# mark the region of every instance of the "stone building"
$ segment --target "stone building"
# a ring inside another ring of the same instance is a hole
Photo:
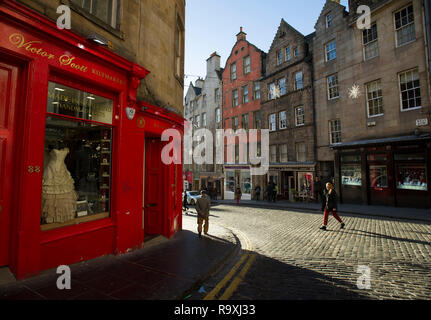
[[[185,99],[184,117],[193,124],[192,129],[193,133],[200,129],[207,129],[214,136],[212,152],[213,163],[197,164],[184,164],[184,173],[190,184],[189,189],[197,190],[207,189],[212,197],[220,198],[222,196],[223,180],[222,165],[216,163],[215,155],[216,149],[216,143],[215,138],[217,129],[222,129],[222,74],[223,70],[220,66],[220,57],[215,51],[207,60],[207,70],[205,79],[198,79],[194,84],[190,83]],[[194,145],[199,143],[195,141]]]
[[[59,5],[68,5],[71,9],[71,26],[73,31],[85,37],[93,37],[107,43],[112,51],[129,60],[144,66],[151,71],[151,75],[142,81],[138,91],[138,98],[183,115],[184,73],[184,44],[185,12],[185,0],[164,1],[160,0],[139,1],[109,0],[100,1],[80,0],[20,0],[18,1],[41,13],[54,21],[61,15],[56,12]]]
[[[314,82],[315,94],[318,172],[325,180],[333,179],[343,202],[408,206],[431,206],[430,174],[431,144],[429,79],[425,45],[426,37],[423,22],[424,2],[420,0],[378,1],[349,1],[349,12],[336,1],[327,0],[315,26],[316,34],[313,44]],[[368,5],[371,10],[371,25],[365,26],[364,16],[356,13],[360,4]]]
[[[247,40],[246,35],[241,26],[240,31],[237,35],[237,39],[227,60],[223,73],[223,128],[236,130],[244,129],[247,133],[249,129],[261,129],[260,101],[261,97],[261,92],[260,79],[264,73],[264,66],[265,53]],[[242,199],[252,199],[254,187],[258,185],[262,188],[264,182],[264,176],[252,176],[250,170],[251,166],[249,160],[248,153],[249,147],[243,143],[241,147],[238,139],[236,139],[234,150],[235,155],[234,159],[228,159],[227,148],[234,148],[226,141],[224,170],[225,178],[224,199],[233,199],[235,188],[240,187],[242,191]],[[258,135],[257,141],[259,149],[260,138]],[[243,150],[243,154],[239,155],[241,150]]]
[[[300,197],[304,198],[312,196],[316,162],[314,140],[315,142],[312,66],[311,45],[314,34],[304,36],[282,19],[266,58],[266,74],[261,81],[261,111],[263,127],[270,130],[270,144],[269,148],[270,160],[269,172],[267,176],[267,182],[272,181],[278,185],[279,197],[291,200]]]

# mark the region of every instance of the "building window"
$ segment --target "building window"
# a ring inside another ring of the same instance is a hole
[[[279,83],[280,93],[281,95],[285,95],[287,93],[286,86],[286,80],[285,78],[281,78],[280,80],[279,78],[278,85]]]
[[[295,74],[295,90],[299,90],[303,88],[303,73],[301,72],[299,72]]]
[[[250,62],[250,56],[248,56],[243,59],[243,73],[246,74],[250,73],[251,69]]]
[[[338,75],[332,75],[327,78],[328,92],[328,99],[330,100],[335,99],[339,97],[338,82]]]
[[[329,132],[330,144],[336,144],[341,142],[341,125],[340,120],[336,119],[338,120],[330,120],[329,123]]]
[[[236,63],[232,63],[234,64],[231,64],[230,71],[231,71],[230,78],[231,76],[231,81],[236,80],[237,76],[236,67]]]
[[[221,121],[221,110],[220,108],[216,108],[216,123],[220,123]]]
[[[288,148],[287,144],[283,144],[281,145],[280,146],[280,162],[284,163],[288,162]]]
[[[260,99],[260,82],[256,81],[258,82],[254,82],[253,94],[254,100],[256,100]]]
[[[179,16],[177,16],[177,21],[175,29],[175,41],[174,45],[175,55],[175,75],[183,84],[184,74],[184,26]],[[99,2],[103,2],[101,1],[96,1]]]
[[[276,131],[276,114],[274,113],[275,114],[270,114],[269,119],[269,131]]]
[[[415,33],[414,14],[413,5],[410,5],[395,13],[395,27],[396,33],[397,47],[404,45],[411,42],[415,40]]]
[[[427,184],[427,173],[425,164],[397,164],[396,167],[397,189],[411,190],[428,191]]]
[[[254,123],[254,129],[261,129],[261,118],[260,111],[256,111],[253,113]]]
[[[286,111],[281,111],[279,114],[279,128],[282,129],[286,129],[287,127],[287,120]]]
[[[291,50],[290,46],[289,46],[285,48],[285,61],[290,61],[291,59]]]
[[[335,59],[336,57],[336,40],[332,41],[324,46],[327,48],[325,49],[326,55],[326,61],[330,61]]]
[[[378,56],[379,54],[378,41],[377,24],[373,24],[370,29],[364,29],[363,34],[364,55],[364,59],[367,60],[371,59]]]
[[[216,103],[219,103],[220,101],[220,89],[218,88],[216,88],[214,94],[214,98]]]
[[[299,50],[296,48],[294,51],[294,56],[297,57],[298,57],[299,53]]]
[[[332,26],[333,20],[331,13],[330,15],[329,13],[326,17],[326,28],[328,28]]]
[[[388,181],[387,166],[385,165],[371,165],[370,164],[369,169],[370,187],[374,189],[388,188]]]
[[[295,108],[295,122],[296,126],[301,126],[305,124],[304,106],[300,106]]]
[[[275,82],[273,82],[269,84],[268,97],[269,100],[271,100],[275,99]]]
[[[272,163],[276,163],[277,161],[277,145],[271,145],[270,148],[270,162]]]
[[[44,152],[42,189],[41,226],[43,231],[110,217],[110,211],[113,134],[112,120],[113,114],[113,100],[61,85],[53,82],[49,82]],[[64,118],[64,116],[79,118],[78,120]]]
[[[341,181],[342,185],[357,186],[361,186],[362,184],[361,164],[343,164],[341,167]]]
[[[245,104],[249,102],[249,88],[248,83],[246,86],[242,87],[242,103]]]
[[[236,89],[232,91],[232,107],[237,107],[239,103],[238,94],[238,89]]]
[[[238,125],[239,127],[238,120],[238,116],[237,116],[233,118],[233,123],[232,128],[234,131],[238,130]]]
[[[283,60],[282,62],[282,51],[280,50],[279,49],[276,53],[277,65],[278,65],[282,64]]]
[[[420,83],[418,70],[416,69],[399,74],[400,87],[401,97],[401,110],[403,111],[421,107],[421,100]]]
[[[87,12],[95,16],[102,21],[114,28],[117,28],[117,18],[118,0],[71,0],[72,4],[78,6]]]
[[[202,115],[202,126],[205,127],[207,126],[207,115],[208,114],[204,113]]]
[[[296,146],[296,150],[297,162],[305,162],[306,160],[306,144],[304,143],[297,143]]]
[[[243,116],[242,114],[242,128],[245,130],[249,130],[249,116],[248,114],[244,114]]]
[[[197,128],[200,128],[201,125],[200,120],[200,115],[196,115],[198,116],[195,116],[195,123]]]
[[[383,114],[383,101],[381,85],[381,81],[377,80],[366,85],[367,93],[367,103],[368,117],[378,116]]]
[[[205,108],[207,104],[206,103],[206,95],[203,95],[202,98],[202,107]]]

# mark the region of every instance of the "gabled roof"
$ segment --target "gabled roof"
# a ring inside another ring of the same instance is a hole
[[[269,49],[270,52],[272,50],[278,38],[285,32],[284,30],[291,32],[299,36],[300,37],[305,38],[305,36],[304,35],[289,24],[282,18],[279,26]]]
[[[346,7],[332,0],[326,0],[326,2],[322,9],[320,14],[315,24],[314,28],[316,29],[316,27],[320,21],[322,17],[326,15],[327,12],[331,10],[336,9],[342,10],[347,13],[346,8]]]

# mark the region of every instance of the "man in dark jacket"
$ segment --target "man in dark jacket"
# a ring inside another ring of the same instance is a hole
[[[333,213],[332,214],[337,221],[340,222],[341,226],[340,228],[343,229],[345,225],[337,213],[337,195],[334,187],[332,183],[328,182],[326,185],[326,190],[324,194],[324,199],[322,202],[322,209],[324,212],[324,218],[323,225],[319,229],[326,230],[327,223],[328,221],[329,213]]]

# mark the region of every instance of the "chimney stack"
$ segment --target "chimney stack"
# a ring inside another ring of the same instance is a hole
[[[216,53],[218,52],[215,52],[211,54],[211,55],[207,60],[207,76],[208,74],[212,74],[216,71],[219,71],[220,69],[220,56]]]
[[[237,41],[244,40],[246,40],[246,34],[247,33],[243,32],[243,27],[240,27],[240,32],[236,35],[237,37]]]

